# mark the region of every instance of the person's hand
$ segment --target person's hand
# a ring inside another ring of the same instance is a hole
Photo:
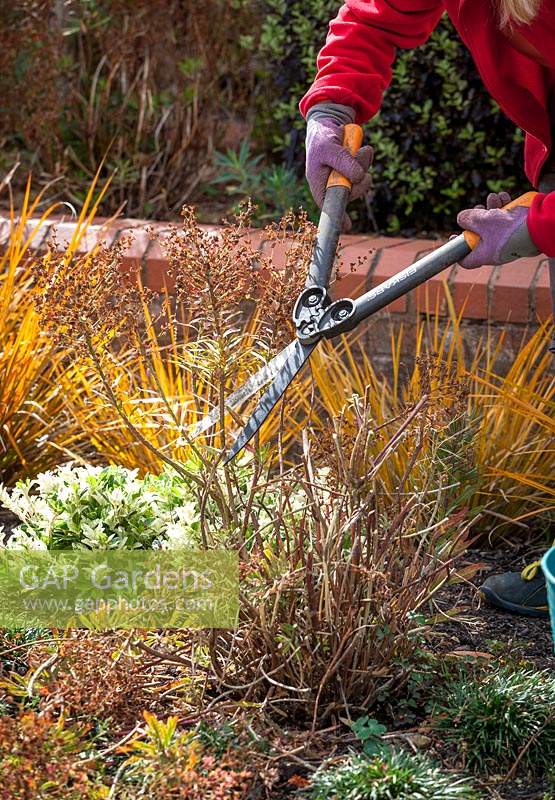
[[[480,236],[480,242],[475,248],[461,263],[464,268],[471,269],[486,265],[500,265],[524,257],[536,255],[540,252],[531,239],[528,229],[527,221],[529,208],[519,207],[505,211],[501,209],[511,201],[510,195],[505,192],[490,194],[487,199],[487,205],[465,210],[459,213],[457,221],[461,227]]]
[[[323,204],[327,182],[332,169],[336,170],[352,183],[351,200],[361,197],[369,191],[371,184],[371,178],[368,172],[373,156],[373,149],[369,146],[362,147],[354,157],[343,145],[343,126],[354,119],[354,111],[344,106],[322,103],[309,110],[306,143],[306,177],[314,199],[320,209]],[[350,219],[346,216],[343,227],[345,231],[350,228]]]

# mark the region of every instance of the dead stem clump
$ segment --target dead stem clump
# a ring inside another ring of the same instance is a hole
[[[336,420],[335,480],[329,483],[329,468],[318,469],[313,462],[309,435],[304,436],[304,476],[301,483],[308,507],[282,520],[278,533],[250,558],[242,586],[241,624],[236,632],[216,632],[212,639],[212,663],[221,691],[238,692],[247,700],[257,702],[278,715],[309,715],[314,726],[340,714],[360,712],[373,704],[378,694],[399,689],[408,676],[405,665],[417,647],[425,618],[418,615],[442,585],[456,574],[455,561],[467,548],[471,526],[464,509],[453,510],[443,495],[449,490],[435,484],[433,478],[418,491],[402,492],[391,498],[380,489],[379,472],[385,458],[392,457],[412,425],[418,429],[434,422],[424,401],[392,430],[379,458],[368,458],[368,444],[376,430],[368,408],[358,405],[358,431],[344,448],[341,441],[341,420]],[[418,460],[419,446],[416,438],[413,462]],[[365,476],[357,472],[366,463]]]

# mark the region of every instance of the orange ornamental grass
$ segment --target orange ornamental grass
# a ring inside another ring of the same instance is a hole
[[[548,531],[555,507],[555,379],[551,370],[552,357],[547,349],[551,333],[549,324],[541,325],[523,345],[507,373],[496,370],[497,358],[503,347],[505,333],[488,332],[469,357],[465,353],[461,317],[456,314],[446,288],[450,313],[447,320],[435,312],[417,320],[415,359],[405,380],[400,377],[407,367],[402,358],[403,328],[391,334],[392,378],[379,374],[356,334],[318,347],[312,359],[312,374],[297,384],[295,401],[321,432],[329,430],[329,420],[342,416],[356,425],[356,407],[351,398],[366,398],[377,430],[367,456],[382,463],[378,474],[383,491],[392,495],[398,492],[409,467],[416,440],[423,436],[424,447],[418,461],[410,471],[412,484],[407,491],[429,480],[430,471],[445,485],[450,481],[461,502],[483,512],[482,529],[522,535],[533,526]],[[405,418],[425,394],[437,417],[458,405],[458,412],[439,436],[436,426],[407,432],[397,448],[383,458],[384,437],[396,420]],[[445,375],[449,375],[453,391],[445,391]]]
[[[20,211],[11,210],[9,236],[0,253],[0,481],[9,483],[52,467],[60,460],[60,452],[81,442],[81,432],[66,413],[66,401],[59,378],[66,382],[72,379],[74,367],[64,351],[59,349],[43,331],[36,307],[38,292],[32,247],[41,225],[61,207],[57,204],[43,210],[43,193],[31,198],[31,182],[29,178]],[[84,204],[72,239],[62,255],[66,259],[74,251],[95,214],[104,190],[94,197],[95,187],[93,183]]]

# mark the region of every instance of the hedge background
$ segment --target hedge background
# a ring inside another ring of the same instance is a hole
[[[22,183],[30,167],[39,183],[54,181],[50,193],[79,201],[107,150],[105,173],[117,172],[104,211],[110,213],[123,206],[125,215],[158,218],[175,217],[183,203],[195,202],[206,219],[215,219],[240,197],[251,193],[260,203],[260,218],[278,216],[289,204],[312,207],[303,181],[304,125],[296,105],[313,78],[316,55],[325,38],[328,23],[341,4],[334,0],[207,0],[202,4],[188,0],[14,0],[0,5],[0,171],[6,172],[19,160],[18,181]],[[375,193],[371,204],[360,203],[355,212],[357,227],[413,234],[452,229],[459,208],[481,201],[488,190],[523,190],[527,187],[522,168],[522,137],[485,93],[470,56],[445,18],[425,47],[399,53],[393,82],[379,116],[368,126],[367,137],[376,148]]]

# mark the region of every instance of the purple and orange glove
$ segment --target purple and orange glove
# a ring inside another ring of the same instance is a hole
[[[502,210],[512,199],[506,191],[500,193],[492,193],[487,197],[487,207],[480,206],[460,212],[457,219],[458,224],[466,230],[473,232],[480,237],[480,241],[470,254],[460,263],[464,268],[471,269],[486,265],[499,265],[525,257],[538,255],[540,251],[533,242],[529,232],[527,223],[529,208],[521,206],[508,210]]]
[[[354,122],[356,112],[348,106],[332,103],[321,103],[312,107],[307,114],[306,163],[306,175],[313,197],[320,209],[323,204],[327,183],[331,170],[335,169],[352,183],[351,200],[361,197],[370,190],[371,178],[368,172],[373,156],[373,150],[371,146],[362,147],[354,157],[343,145],[343,129],[345,125]],[[347,231],[350,227],[350,220],[346,214],[343,227]]]

